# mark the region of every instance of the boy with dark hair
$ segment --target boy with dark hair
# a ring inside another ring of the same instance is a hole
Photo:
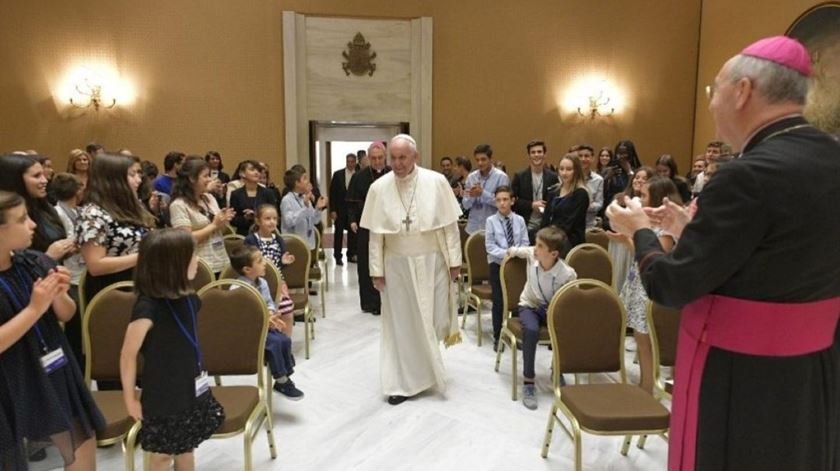
[[[497,350],[502,325],[503,315],[502,309],[503,301],[502,288],[500,278],[500,266],[509,248],[516,247],[527,247],[529,243],[528,231],[526,223],[523,217],[511,211],[514,198],[511,188],[507,186],[499,186],[495,192],[495,200],[498,211],[487,219],[485,230],[485,243],[489,268],[489,280],[492,292],[492,319],[493,327],[494,351]]]
[[[519,316],[523,329],[523,403],[529,410],[535,410],[538,404],[536,394],[534,364],[540,326],[546,325],[547,308],[554,294],[564,285],[577,277],[575,271],[565,263],[564,258],[569,248],[568,238],[564,232],[555,226],[548,226],[539,230],[536,235],[536,245],[532,247],[516,247],[508,249],[508,255],[528,259],[527,281],[519,300]]]
[[[265,261],[260,251],[255,246],[244,245],[234,250],[230,257],[231,266],[240,275],[237,279],[254,287],[258,291],[268,307],[270,318],[270,322],[265,344],[266,359],[275,382],[273,389],[291,400],[296,401],[304,398],[304,393],[298,389],[290,378],[294,371],[295,362],[291,352],[292,340],[281,331],[285,326],[276,304],[272,298],[267,282],[264,278],[266,271]],[[239,288],[232,285],[230,289]]]

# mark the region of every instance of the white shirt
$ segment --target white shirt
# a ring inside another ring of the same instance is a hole
[[[534,254],[534,246],[530,247],[515,247],[510,249],[511,256],[528,259],[527,281],[519,300],[519,305],[535,308],[548,305],[556,291],[565,284],[576,279],[576,272],[566,264],[563,259],[558,259],[552,268],[546,271],[540,265]]]

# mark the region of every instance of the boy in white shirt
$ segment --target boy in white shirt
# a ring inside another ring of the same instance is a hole
[[[519,316],[523,329],[523,403],[527,409],[535,410],[537,406],[534,365],[536,348],[538,342],[540,326],[546,325],[546,314],[547,308],[555,292],[567,283],[574,280],[577,276],[574,270],[562,260],[568,251],[568,239],[562,230],[554,226],[547,226],[536,233],[536,245],[532,247],[515,247],[508,249],[508,255],[528,259],[527,281],[519,300]]]

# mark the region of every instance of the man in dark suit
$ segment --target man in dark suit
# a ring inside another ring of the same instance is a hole
[[[513,206],[514,211],[525,219],[527,223],[530,244],[535,244],[535,235],[541,226],[544,211],[559,182],[557,174],[547,168],[545,164],[547,153],[547,148],[544,142],[540,140],[533,140],[526,145],[529,161],[529,167],[514,175],[511,185],[515,200]]]
[[[336,265],[343,265],[342,257],[343,237],[345,229],[348,234],[347,255],[348,261],[356,263],[356,246],[355,239],[356,233],[349,229],[349,224],[346,198],[350,180],[356,171],[357,155],[349,152],[346,156],[346,167],[333,173],[329,190],[329,199],[330,217],[334,224],[334,254]]]

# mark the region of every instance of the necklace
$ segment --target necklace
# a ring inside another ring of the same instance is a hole
[[[394,179],[396,188],[402,205],[406,213],[405,219],[401,220],[402,223],[405,224],[406,232],[410,231],[410,225],[414,222],[410,217],[409,212],[414,203],[415,197],[416,195],[417,183],[419,176],[419,171],[414,179],[414,183],[411,198],[408,206],[406,206],[396,178]]]
[[[770,134],[761,140],[760,143],[762,143],[772,138],[780,135],[785,134],[794,130],[803,128],[812,127],[812,124],[800,124],[791,126],[775,132]]]

